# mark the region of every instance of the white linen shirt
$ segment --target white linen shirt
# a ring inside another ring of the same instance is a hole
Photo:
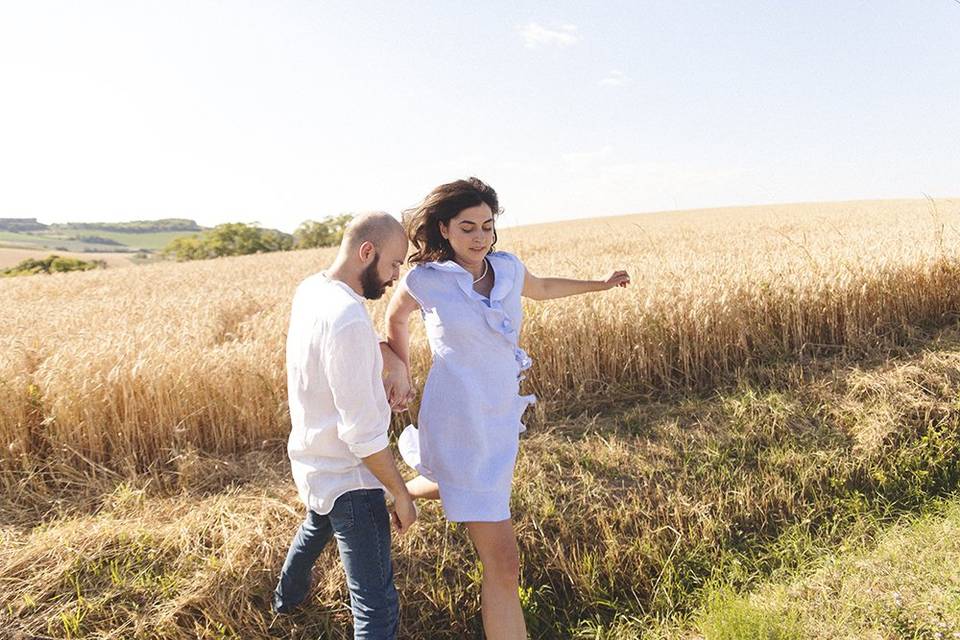
[[[361,460],[388,447],[387,431],[391,413],[382,382],[383,361],[376,333],[362,298],[346,284],[319,273],[306,278],[298,287],[293,302],[286,346],[288,389],[291,429],[287,448],[293,476],[300,498],[308,508],[322,515],[328,513],[339,496],[351,490],[384,487]]]

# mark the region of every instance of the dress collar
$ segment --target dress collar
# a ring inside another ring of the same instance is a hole
[[[489,299],[473,289],[473,275],[453,260],[439,261],[423,263],[425,267],[441,271],[452,273],[456,276],[458,284],[465,294],[472,299],[493,302],[501,300],[510,292],[515,278],[513,261],[509,260],[504,252],[489,252],[486,257],[494,274],[494,284],[490,294]]]

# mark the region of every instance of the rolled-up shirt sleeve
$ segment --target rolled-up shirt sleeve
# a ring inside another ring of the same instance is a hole
[[[324,365],[338,415],[337,434],[355,456],[362,459],[388,447],[388,431],[390,411],[382,384],[382,365],[377,357],[379,346],[375,332],[365,322],[357,321],[340,328],[331,338],[328,343],[324,359]]]

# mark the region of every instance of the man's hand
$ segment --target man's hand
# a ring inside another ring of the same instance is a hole
[[[391,517],[394,525],[400,534],[404,533],[411,527],[418,517],[417,511],[414,502],[409,493],[405,492],[401,495],[396,497],[393,511]]]
[[[395,500],[391,519],[400,533],[404,533],[417,519],[417,512],[412,499],[402,475],[398,471],[393,453],[387,447],[362,459],[363,462]]]

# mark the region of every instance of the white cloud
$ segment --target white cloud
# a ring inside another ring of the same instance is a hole
[[[526,47],[532,49],[544,46],[551,46],[566,47],[577,43],[581,38],[575,25],[562,25],[554,29],[545,27],[535,22],[532,22],[523,27],[519,28],[519,32],[524,41]]]
[[[612,70],[598,83],[602,86],[624,86],[629,80],[623,72],[618,70]]]

